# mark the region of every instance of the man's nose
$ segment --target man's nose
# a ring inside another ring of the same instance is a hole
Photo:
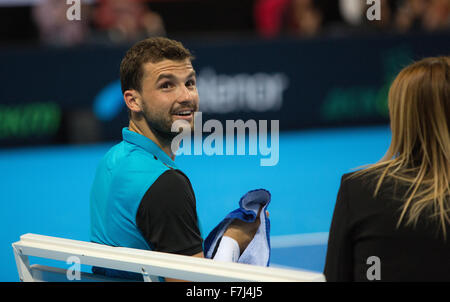
[[[197,89],[190,89],[190,88],[183,85],[180,89],[179,95],[178,98],[177,98],[179,102],[191,101],[192,102],[196,100],[198,94]]]

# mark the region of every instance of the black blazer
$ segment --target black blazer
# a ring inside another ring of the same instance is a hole
[[[362,176],[350,178],[351,173],[343,175],[333,215],[329,236],[324,274],[328,281],[450,281],[450,224],[447,228],[447,241],[444,240],[438,221],[421,217],[416,227],[402,225],[399,229],[396,226],[400,216],[403,196],[407,188],[389,183],[383,184],[382,189],[377,198],[373,198],[376,182],[376,176]]]

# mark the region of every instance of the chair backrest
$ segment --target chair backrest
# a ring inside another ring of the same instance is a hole
[[[76,272],[77,279],[73,277],[73,271],[36,264],[30,266],[28,256],[64,261],[76,259],[78,264],[108,268],[142,274],[144,281],[158,281],[160,276],[191,281],[218,282],[237,282],[242,281],[265,282],[304,282],[325,281],[323,274],[319,273],[299,270],[258,266],[236,263],[227,263],[215,261],[208,259],[121,247],[113,247],[89,242],[31,234],[26,234],[21,236],[19,241],[12,244],[19,275],[21,281],[125,281],[120,279],[114,279],[89,273]]]
[[[34,282],[65,282],[69,281],[80,282],[130,282],[134,280],[112,278],[96,274],[89,273],[83,272],[79,272],[79,278],[73,278],[73,277],[69,280],[67,276],[73,272],[66,269],[55,267],[47,266],[38,264],[34,264],[30,266],[31,275]]]

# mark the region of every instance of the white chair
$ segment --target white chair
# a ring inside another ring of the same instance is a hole
[[[72,277],[74,272],[69,269],[64,269],[36,264],[30,265],[28,256],[32,256],[62,261],[66,262],[69,259],[76,259],[80,264],[107,268],[138,273],[142,274],[145,282],[158,281],[160,276],[191,281],[218,282],[237,282],[242,281],[265,282],[306,282],[325,281],[323,274],[313,272],[290,269],[257,266],[245,264],[219,262],[208,259],[128,248],[120,247],[114,247],[88,242],[46,236],[34,234],[26,234],[21,236],[19,241],[12,244],[20,280],[25,282],[36,281],[80,281],[84,282],[93,281],[129,281],[76,271],[77,278]]]

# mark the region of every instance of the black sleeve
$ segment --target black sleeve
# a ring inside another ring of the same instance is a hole
[[[351,234],[349,230],[350,213],[347,189],[344,175],[341,180],[341,184],[339,190],[331,224],[329,235],[324,273],[327,281],[336,282],[349,281],[353,281],[353,258]]]
[[[190,256],[203,251],[202,240],[198,225],[195,196],[191,185],[188,178],[180,171],[170,169],[159,176],[159,177],[148,190],[144,196],[137,211],[136,220],[137,225],[152,250],[156,251],[186,255]]]

